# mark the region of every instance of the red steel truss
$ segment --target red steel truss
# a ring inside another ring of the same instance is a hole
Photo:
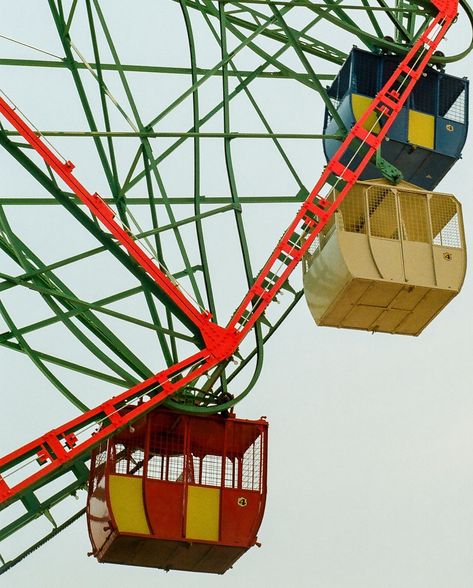
[[[361,118],[352,128],[286,231],[226,327],[217,326],[209,312],[202,312],[189,301],[179,288],[155,263],[115,219],[115,214],[99,195],[89,193],[73,174],[74,164],[61,161],[6,101],[0,98],[0,112],[66,184],[159,286],[200,330],[205,344],[202,350],[140,383],[0,459],[0,509],[17,499],[26,491],[39,487],[52,475],[68,470],[76,460],[106,438],[143,415],[190,382],[232,357],[241,342],[264,312],[347,194],[379,147],[429,61],[457,14],[458,0],[431,0],[438,13],[408,53]],[[368,121],[373,114],[382,127],[376,135]],[[351,169],[340,162],[341,158],[347,151],[351,157]],[[334,202],[329,202],[326,197],[335,187],[338,194]],[[8,484],[8,478],[12,473],[21,480]]]

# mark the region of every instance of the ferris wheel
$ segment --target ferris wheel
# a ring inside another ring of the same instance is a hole
[[[304,295],[304,289],[293,269],[328,238],[338,208],[346,215],[344,230],[362,232],[344,197],[360,178],[365,182],[368,221],[374,226],[374,210],[380,210],[379,185],[397,186],[402,179],[410,182],[407,194],[395,191],[392,210],[398,210],[396,229],[383,224],[377,237],[423,232],[400,199],[411,202],[413,193],[430,194],[460,156],[467,132],[468,83],[448,75],[448,65],[467,56],[473,47],[472,36],[451,53],[441,41],[457,16],[456,2],[295,2],[185,0],[162,3],[151,14],[138,6],[125,27],[120,10],[96,1],[51,2],[37,12],[55,34],[33,41],[20,30],[2,30],[1,141],[14,195],[0,198],[1,345],[8,358],[14,350],[32,362],[42,375],[51,411],[66,415],[53,429],[0,459],[0,498],[3,508],[23,508],[0,530],[0,539],[14,545],[15,533],[42,516],[54,522],[52,531],[21,553],[2,554],[4,572],[83,514],[83,508],[58,525],[53,519],[53,508],[88,484],[90,456],[95,449],[94,472],[108,438],[114,437],[114,462],[133,425],[160,405],[165,416],[178,412],[188,428],[199,415],[225,414],[256,387],[263,365],[264,347]],[[459,207],[427,196],[432,244],[442,246],[443,261],[453,267],[451,249],[464,249]],[[319,324],[378,330],[379,317],[338,324],[310,307]],[[404,332],[416,335],[449,300],[442,295],[422,321]],[[473,28],[473,13],[466,2],[460,2],[458,21]],[[258,435],[249,435],[241,454],[265,436],[265,425],[258,421]],[[322,279],[314,264],[303,281],[316,289]],[[385,330],[396,333],[391,317],[404,309],[390,306]],[[455,278],[454,294],[462,287],[464,258]],[[55,482],[54,493],[38,498],[38,491]],[[243,510],[248,498],[235,495]],[[264,493],[265,482],[251,490]],[[426,106],[425,93],[435,98]]]

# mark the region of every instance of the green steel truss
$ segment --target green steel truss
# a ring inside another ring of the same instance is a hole
[[[21,72],[42,72],[51,83],[51,104],[38,105],[39,132],[78,165],[78,174],[91,191],[100,181],[101,193],[123,222],[198,305],[226,321],[230,312],[220,285],[223,259],[216,255],[215,227],[222,226],[243,291],[248,290],[261,260],[253,244],[255,231],[266,232],[278,209],[286,212],[303,201],[322,164],[320,145],[323,112],[326,107],[339,125],[338,137],[347,133],[326,91],[354,42],[374,52],[405,52],[431,19],[427,3],[405,0],[313,1],[225,0],[170,0],[150,3],[149,19],[168,19],[180,29],[166,51],[147,56],[140,65],[127,57],[123,35],[116,40],[116,9],[100,0],[48,0],[47,25],[56,36],[56,49],[39,48],[0,28],[2,47],[18,48],[18,57],[0,54],[0,64],[8,81],[9,67]],[[13,190],[0,196],[0,344],[7,362],[11,350],[27,356],[44,376],[45,402],[54,411],[55,403],[48,390],[55,389],[79,411],[87,409],[87,399],[97,400],[83,391],[103,389],[103,399],[177,362],[190,346],[201,346],[200,335],[112,239],[18,138],[13,130],[0,126],[0,144],[36,187],[30,193]],[[201,384],[183,390],[170,404],[187,411],[214,412],[238,402],[253,389],[262,371],[264,346],[302,297],[301,284],[289,284],[278,308],[255,325],[253,340],[243,346],[239,357]],[[80,516],[82,509],[58,525],[50,510],[87,486],[87,462],[78,461],[66,477],[48,480],[48,487],[25,493],[19,503],[7,508],[5,522],[0,518],[0,540],[6,540],[35,520],[46,521],[53,528],[19,549],[10,538],[2,560],[4,572]],[[39,218],[36,230],[54,231],[54,222],[67,224],[71,214],[75,218],[80,249],[63,255],[60,247],[39,251],[20,220]],[[94,280],[94,267],[127,276],[95,296],[83,294],[82,280]],[[54,110],[64,100],[71,100],[71,119],[82,126],[43,124],[41,119],[55,121]],[[299,108],[299,95],[310,105],[304,128],[293,130],[291,119]],[[302,173],[298,155],[309,150],[315,163],[311,178]],[[266,189],[261,179],[274,173],[272,161],[277,161],[282,187]],[[460,53],[434,58],[440,66],[462,58],[473,48],[469,39]],[[142,96],[149,84],[161,105],[150,112],[151,96],[143,106]],[[244,146],[257,144],[262,159],[245,161]],[[272,97],[281,91],[285,97],[284,107],[276,114]],[[51,341],[71,341],[72,357]],[[25,101],[6,86],[3,90],[21,108]],[[43,311],[29,321],[26,309],[38,306]],[[185,59],[173,56],[177,45],[185,47]],[[472,24],[473,14],[465,2],[462,13]],[[132,23],[139,43],[140,21]],[[127,11],[130,22],[141,17]],[[270,246],[277,231],[268,236]],[[334,47],[333,38],[344,42]],[[266,149],[273,159],[264,159]],[[381,172],[386,168],[378,157]]]

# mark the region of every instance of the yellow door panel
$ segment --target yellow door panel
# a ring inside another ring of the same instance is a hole
[[[148,526],[144,508],[142,478],[116,475],[110,475],[109,480],[109,491],[111,511],[112,512],[119,531],[124,532],[146,534],[150,534],[150,530]]]
[[[431,115],[412,110],[409,110],[408,137],[408,141],[413,144],[431,149],[434,149],[435,121],[434,117]]]
[[[357,94],[352,94],[352,108],[355,119],[358,121],[367,109],[371,103],[373,99],[369,97],[364,96]],[[362,127],[374,133],[379,133],[381,129],[380,125],[377,121],[377,115],[373,112]]]
[[[186,538],[213,541],[219,541],[219,521],[220,499],[220,489],[189,485],[188,490],[186,524]]]

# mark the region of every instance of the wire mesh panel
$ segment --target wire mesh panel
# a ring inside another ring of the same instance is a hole
[[[242,467],[241,485],[242,489],[260,491],[262,486],[262,467],[263,447],[262,438],[260,435],[244,454],[241,467]]]
[[[224,486],[227,488],[238,488],[238,482],[240,478],[241,466],[241,461],[236,458],[228,458],[227,456],[225,463]]]
[[[369,218],[370,232],[371,236],[389,239],[399,239],[397,210],[395,193],[393,190],[380,186],[371,186],[366,192],[367,205],[369,213]]]
[[[208,455],[203,458],[202,462],[201,470],[201,474],[199,482],[202,485],[211,486],[215,486],[220,487],[222,484],[222,459],[223,459],[221,455]]]
[[[442,194],[424,193],[402,189],[389,188],[379,185],[366,185],[363,190],[355,189],[349,194],[340,207],[338,229],[346,231],[366,234],[365,210],[369,211],[369,234],[374,237],[397,240],[401,237],[406,241],[421,242],[460,248],[462,243],[458,202],[452,197]]]
[[[438,73],[429,71],[426,75],[420,78],[418,83],[414,87],[409,99],[409,104],[412,109],[429,114],[434,115],[436,114],[436,106],[437,100],[436,100],[438,89]]]
[[[200,418],[185,417],[188,431],[187,466],[188,474],[187,481],[191,483],[207,486],[213,486],[220,487],[222,483],[225,435],[225,421],[212,420],[206,421]]]
[[[339,229],[350,232],[366,234],[366,221],[365,198],[363,191],[355,188],[347,196],[340,205],[338,218],[337,219]]]
[[[125,446],[121,443],[116,442],[112,442],[110,449],[110,458],[109,463],[111,468],[115,473],[126,474],[128,469],[126,450]]]
[[[264,486],[263,471],[266,438],[264,431],[252,431],[247,427],[242,427],[238,429],[230,428],[228,432],[227,442],[228,452],[226,460],[224,481],[225,487],[239,489],[258,491],[262,491]],[[233,451],[237,447],[240,451]]]
[[[466,116],[466,91],[463,91],[457,99],[445,114],[445,118],[464,124]]]
[[[352,71],[354,92],[369,96],[375,96],[376,93],[379,87],[378,72],[379,68],[379,58],[375,55],[364,53],[361,56],[360,53],[356,53],[353,62],[353,67]]]
[[[342,67],[339,73],[332,84],[328,89],[328,97],[337,110],[342,100],[349,90],[350,84],[351,60],[347,60]],[[327,119],[326,124],[333,118],[327,110],[326,115]]]
[[[398,193],[400,208],[400,212],[402,232],[403,239],[407,241],[412,241],[430,243],[431,241],[429,222],[429,217],[427,203],[427,196],[423,194],[403,193]]]
[[[107,442],[100,445],[95,452],[92,457],[92,465],[90,478],[89,485],[90,485],[89,490],[90,492],[94,492],[105,473],[105,468],[107,460]]]
[[[369,234],[373,237],[388,239],[427,243],[459,248],[463,247],[460,205],[454,197],[444,194],[411,190],[407,187],[393,187],[375,183],[361,182],[354,187],[341,204],[336,214],[338,230],[352,233]],[[333,226],[329,226],[311,248],[304,261],[304,273],[308,270],[313,256],[319,254],[331,233]]]
[[[160,412],[150,416],[149,435],[149,450],[146,468],[146,476],[151,479],[176,482],[183,482],[184,478],[185,452],[185,441],[186,433],[185,422],[182,416],[169,413],[160,414]]]
[[[433,195],[430,201],[430,210],[433,233],[433,244],[448,247],[459,248],[463,248],[462,236],[458,203],[453,198],[442,195]]]
[[[439,115],[446,118],[463,124],[466,122],[467,104],[467,81],[445,76],[440,79],[439,100]]]
[[[118,474],[138,476],[143,476],[143,469],[145,458],[144,446],[145,440],[144,435],[135,436],[122,440],[112,440],[109,445],[109,471]]]

